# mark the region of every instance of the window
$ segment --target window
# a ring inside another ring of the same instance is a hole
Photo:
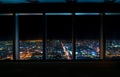
[[[76,41],[75,46],[76,44],[76,50],[75,55],[76,53],[76,59],[79,60],[96,60],[100,59],[100,14],[98,13],[75,13],[75,23],[74,28]]]
[[[16,13],[16,32],[15,30],[15,26],[14,15],[11,13],[4,13],[0,14],[0,19],[2,27],[1,26],[0,34],[1,38],[0,39],[0,60],[14,60],[12,59],[19,60],[98,60],[102,59],[113,60],[119,60],[120,58],[120,33],[119,28],[120,30],[119,23],[120,13],[105,13],[104,20],[103,24],[102,22],[101,24],[101,15],[103,14],[97,13],[75,13],[75,15],[72,13],[44,13],[46,14],[40,13]],[[102,26],[104,27],[102,29],[101,25]],[[103,51],[101,45],[102,47],[103,44]],[[103,33],[103,37],[101,36]],[[100,31],[104,30],[103,31],[103,32]],[[100,39],[102,38],[103,40]]]
[[[43,42],[44,26],[44,17],[42,13],[21,13],[17,15],[19,16],[18,17],[19,23],[18,21],[19,27],[19,56],[20,60],[42,60],[43,58]]]
[[[72,13],[47,13],[45,14],[46,16],[46,24],[47,22],[46,27],[47,31],[45,32],[47,32],[46,47],[46,59],[49,60],[72,60],[73,56],[72,43]]]
[[[8,14],[0,14],[0,20],[1,26],[0,30],[1,28],[0,33],[0,60],[13,60],[13,50],[14,52],[13,47],[14,32],[14,21],[13,14],[11,13]]]
[[[106,17],[105,15],[105,23],[104,30],[105,34],[106,38],[105,36],[106,40],[106,51],[105,49],[106,53],[105,54],[108,61],[109,59],[112,60],[110,59],[115,60],[120,60],[120,29],[119,31],[120,27],[119,26],[120,22],[119,24],[120,13],[105,13]]]

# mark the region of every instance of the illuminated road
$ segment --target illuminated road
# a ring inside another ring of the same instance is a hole
[[[4,56],[0,58],[0,60],[5,60],[10,59],[8,60],[13,60],[13,54],[9,54],[9,55]]]
[[[67,51],[63,43],[61,42],[62,47],[65,54],[65,56],[68,60],[72,60],[71,59],[68,52]]]
[[[24,53],[22,52],[20,52],[20,60],[27,60],[31,58],[32,57],[32,53],[29,52],[31,51],[28,51]]]

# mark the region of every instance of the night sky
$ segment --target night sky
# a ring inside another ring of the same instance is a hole
[[[14,21],[14,17],[10,16],[0,16],[0,40],[13,40],[14,36],[14,30],[15,26]]]
[[[66,17],[66,15],[62,15],[58,16],[59,15],[55,16],[56,15],[52,16],[46,16],[47,24],[47,38],[52,39],[70,39],[71,41],[72,37],[72,23],[73,25],[72,20],[72,16],[71,15],[67,15]]]
[[[76,38],[81,39],[99,39],[100,37],[100,27],[101,23],[100,19],[100,15],[91,15],[87,16],[83,15],[77,15],[75,18],[75,24],[74,29]]]
[[[44,22],[45,22],[43,17],[45,17],[41,15],[37,16],[33,16],[35,15],[29,16],[30,15],[26,16],[18,16],[19,23],[18,21],[19,25],[19,36],[21,40],[32,40],[33,39],[34,40],[43,38],[44,30]]]
[[[108,39],[120,39],[120,20],[119,22],[120,15],[109,15],[105,16],[104,22],[105,20],[104,25],[104,29],[105,37]]]
[[[72,36],[71,37],[73,30],[71,29],[74,28],[75,36],[76,34],[77,38],[99,38],[100,34],[100,27],[101,23],[100,20],[100,16],[98,15],[92,16],[94,15],[89,16],[81,15],[77,15],[74,19],[74,23],[73,23],[72,23],[72,19],[71,15],[59,15],[61,16],[55,15],[56,16],[49,15],[47,16],[46,14],[46,20],[44,16],[19,16],[19,29],[20,39],[35,39],[42,38],[44,34],[45,30],[45,24],[47,25],[46,30],[47,28],[47,38],[63,38],[63,39],[67,38],[71,38]],[[120,15],[106,15],[103,20],[104,22],[104,34],[106,38],[120,39],[120,25],[119,21]],[[14,17],[12,16],[0,16],[1,25],[0,32],[0,40],[4,40],[11,39],[14,37],[15,25]],[[71,23],[72,24],[74,25],[74,27],[72,27]]]

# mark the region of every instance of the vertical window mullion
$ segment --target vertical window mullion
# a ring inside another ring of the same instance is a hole
[[[75,16],[75,13],[73,11],[72,16],[72,47],[73,55],[73,59],[74,61],[76,56],[75,53],[76,49],[75,40],[76,39],[75,36],[75,32],[73,31],[75,31],[74,27],[75,23],[75,18],[74,20]]]
[[[46,60],[47,58],[46,46],[47,38],[47,18],[45,14],[46,13],[43,13],[44,17],[44,21],[45,19],[44,24],[45,22],[44,26],[44,30],[43,41],[43,60]]]
[[[19,25],[18,14],[16,12],[15,17],[15,60],[19,60]]]
[[[100,35],[100,52],[101,50],[100,55],[101,60],[105,60],[105,45],[104,32],[103,26],[104,24],[104,18],[103,20],[104,16],[104,13],[101,13],[101,21],[99,22],[101,22]]]

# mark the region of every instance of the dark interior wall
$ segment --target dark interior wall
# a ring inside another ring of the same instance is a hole
[[[50,76],[54,77],[59,76],[74,77],[72,76],[77,77],[95,77],[108,76],[110,77],[119,76],[119,72],[120,72],[119,68],[119,63],[113,62],[97,62],[99,63],[93,62],[89,62],[73,63],[64,63],[56,62],[58,63],[53,62],[55,63],[15,63],[17,64],[13,63],[1,63],[1,64],[0,68],[1,67],[0,71],[2,76],[19,76],[17,75],[22,76],[37,77],[46,76]]]

